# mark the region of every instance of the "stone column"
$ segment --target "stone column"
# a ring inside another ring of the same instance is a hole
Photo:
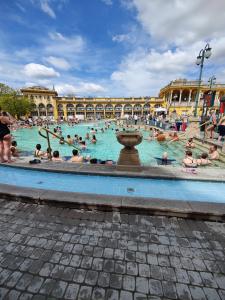
[[[188,101],[189,104],[191,101],[192,90],[189,90]]]
[[[179,101],[179,105],[181,103],[183,90],[180,90]]]
[[[64,119],[67,120],[68,118],[67,117],[67,113],[66,104],[63,104],[63,105]]]

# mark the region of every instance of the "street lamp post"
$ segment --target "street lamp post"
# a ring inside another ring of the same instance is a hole
[[[202,75],[203,68],[204,64],[204,60],[205,58],[208,59],[211,55],[211,49],[208,42],[203,50],[202,48],[197,57],[196,64],[199,65],[200,65],[200,70],[198,83],[198,87],[196,95],[195,102],[194,117],[198,116],[197,115],[198,104],[200,91]]]

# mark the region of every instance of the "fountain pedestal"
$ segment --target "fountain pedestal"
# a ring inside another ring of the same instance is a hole
[[[118,170],[131,171],[139,171],[142,169],[138,151],[135,147],[137,145],[141,143],[143,138],[142,134],[140,132],[136,131],[123,131],[117,133],[117,139],[120,144],[124,145],[124,147],[120,152],[120,154],[119,159],[117,163],[117,168]]]

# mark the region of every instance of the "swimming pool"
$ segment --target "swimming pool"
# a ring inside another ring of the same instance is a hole
[[[208,182],[200,181],[178,180],[172,180],[140,178],[118,177],[107,176],[87,175],[72,174],[40,171],[0,166],[0,183],[13,185],[21,187],[34,188],[70,192],[76,192],[81,193],[123,196],[155,198],[171,200],[194,201],[201,201],[221,203],[225,203],[225,182]]]
[[[84,138],[87,132],[90,132],[90,127],[98,128],[98,132],[96,134],[97,140],[97,144],[94,145],[87,141],[87,150],[82,153],[85,156],[89,155],[93,158],[97,158],[103,160],[112,160],[117,161],[122,147],[117,141],[115,131],[115,126],[113,126],[103,133],[100,132],[100,128],[104,127],[104,123],[100,123],[96,124],[80,124],[72,127],[65,124],[61,125],[65,139],[69,133],[73,138],[76,133]],[[142,164],[145,165],[156,165],[156,161],[154,157],[161,157],[165,150],[168,154],[170,159],[176,159],[175,165],[180,164],[184,156],[184,152],[185,150],[182,144],[178,142],[168,144],[165,142],[159,143],[156,141],[148,141],[144,139],[148,137],[149,133],[142,130],[144,138],[142,143],[137,146]],[[24,151],[34,151],[36,143],[41,143],[43,151],[47,149],[47,141],[38,134],[38,128],[35,127],[30,129],[20,129],[13,132],[13,135],[18,144],[18,148]],[[70,156],[73,148],[67,145],[59,145],[58,139],[51,137],[51,146],[53,150],[59,150],[62,156]],[[200,152],[196,149],[193,151],[196,156]],[[53,131],[53,125],[49,128]]]

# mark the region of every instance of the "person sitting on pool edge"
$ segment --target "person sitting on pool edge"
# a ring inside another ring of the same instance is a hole
[[[206,153],[202,153],[201,157],[198,159],[197,160],[197,164],[200,165],[204,166],[208,165],[212,163],[208,158],[208,154]]]
[[[78,163],[82,163],[83,161],[83,156],[80,156],[77,149],[73,149],[72,151],[72,155],[73,155],[70,160],[70,162]]]
[[[45,153],[41,150],[41,144],[37,144],[36,147],[35,151],[34,152],[34,157],[40,158],[44,156]]]
[[[12,156],[15,157],[19,157],[19,152],[17,148],[17,142],[16,141],[12,141],[10,149],[11,151]]]
[[[53,152],[52,161],[57,162],[63,162],[63,159],[60,157],[59,152],[58,150],[57,150]]]
[[[183,166],[189,168],[195,168],[197,167],[197,163],[196,158],[195,160],[192,156],[192,151],[188,150],[187,152],[186,150],[186,155],[184,159],[183,160]]]
[[[217,150],[217,146],[215,145],[214,145],[210,147],[209,150],[209,159],[212,160],[218,160],[219,158],[219,154]]]

